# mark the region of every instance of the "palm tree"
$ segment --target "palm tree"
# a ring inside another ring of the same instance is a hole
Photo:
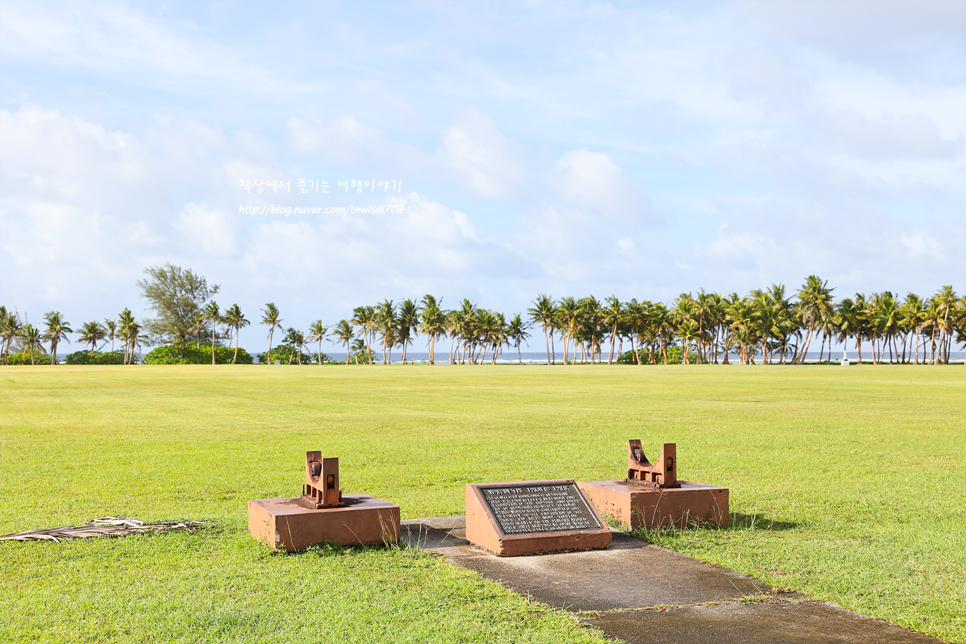
[[[311,324],[309,330],[309,336],[305,339],[308,341],[318,341],[318,349],[317,356],[319,365],[322,366],[322,359],[321,344],[327,333],[330,327],[323,325],[321,318]]]
[[[604,318],[604,309],[598,300],[593,296],[588,296],[580,300],[580,321],[588,347],[588,351],[591,364],[595,363],[595,356],[598,352],[600,344],[599,339],[603,332],[601,328],[601,324]]]
[[[520,365],[522,363],[521,343],[531,336],[528,332],[529,324],[521,319],[521,314],[517,313],[510,321],[506,328],[506,337],[518,351],[518,359]]]
[[[34,351],[40,345],[41,335],[40,331],[30,323],[25,323],[20,330],[19,336],[23,344],[23,350],[22,357],[25,361],[29,352],[31,361],[31,365],[34,365]]]
[[[349,343],[353,341],[355,334],[350,323],[346,320],[340,320],[338,324],[335,327],[333,334],[339,342],[345,346],[346,350],[346,364],[348,365],[350,357]]]
[[[920,330],[925,314],[925,306],[921,297],[909,292],[899,308],[899,326],[904,332],[902,358],[903,363],[909,362],[906,356],[906,351],[910,338],[914,341],[914,356],[915,364],[919,364],[919,338]]]
[[[274,303],[268,303],[264,309],[262,309],[263,315],[262,319],[260,323],[270,327],[268,352],[265,354],[268,364],[272,364],[271,353],[274,329],[281,327],[281,320],[279,311]]]
[[[191,338],[188,332],[185,328],[179,326],[174,328],[171,334],[171,346],[177,350],[182,360],[186,357],[187,352],[190,347]]]
[[[861,364],[861,340],[863,319],[865,314],[863,309],[856,305],[852,299],[848,298],[844,298],[837,306],[835,314],[835,323],[840,332],[839,336],[839,340],[847,344],[849,338],[854,336],[856,339],[856,347],[859,357],[859,361]]]
[[[58,343],[62,340],[70,342],[65,333],[72,333],[68,321],[64,320],[62,314],[56,310],[45,314],[46,329],[43,335],[43,339],[51,343],[51,365],[56,364],[56,355]]]
[[[360,338],[352,341],[350,349],[355,362],[358,366],[358,354],[364,352],[368,352],[368,348],[364,340]],[[347,354],[347,365],[348,361],[350,354]]]
[[[130,310],[125,308],[118,317],[118,335],[124,342],[125,349],[124,364],[132,364],[134,353],[139,342],[139,334],[141,327],[137,322]]]
[[[94,321],[84,323],[81,328],[79,340],[84,344],[91,344],[90,353],[93,354],[97,343],[104,339],[106,335],[106,330],[99,322]]]
[[[458,355],[456,360],[461,364],[465,363],[466,353],[473,343],[477,320],[478,307],[468,299],[464,299],[459,309],[451,312],[449,316],[449,331],[454,344],[458,337],[460,345],[456,347]],[[450,363],[453,363],[453,344],[451,344],[451,354]]]
[[[569,344],[574,340],[579,324],[579,306],[575,298],[568,296],[561,299],[556,308],[556,320],[562,336],[564,359],[564,364],[568,364],[569,360]],[[576,349],[574,354],[576,358]]]
[[[236,364],[239,347],[239,333],[241,328],[251,324],[245,317],[237,303],[226,310],[223,320],[229,329],[229,332],[234,329],[235,341],[235,350],[232,362],[231,364]]]
[[[429,364],[435,364],[435,342],[437,338],[446,335],[447,323],[447,314],[441,307],[442,298],[437,302],[434,296],[427,294],[422,299],[419,311],[419,331],[429,338],[428,348],[429,352]]]
[[[111,341],[111,352],[114,353],[114,342],[117,332],[117,321],[112,319],[105,319],[103,326],[106,333],[105,337]]]
[[[604,321],[611,330],[611,339],[608,360],[608,365],[612,364],[615,345],[619,326],[623,318],[624,311],[624,307],[616,296],[611,296],[606,298],[607,306],[603,311]]]
[[[551,350],[550,337],[555,315],[555,308],[553,299],[549,296],[541,293],[534,302],[532,307],[527,310],[531,320],[541,325],[542,330],[544,331],[547,348],[547,359],[549,365],[554,363],[551,357]]]
[[[353,317],[350,321],[353,325],[357,326],[362,334],[369,363],[372,364],[372,352],[370,340],[370,333],[373,332],[375,325],[375,312],[373,307],[369,306],[360,306],[353,310]]]
[[[299,330],[290,327],[286,331],[284,342],[293,347],[293,351],[290,355],[289,360],[287,364],[290,364],[297,351],[297,364],[302,365],[301,359],[302,355],[302,348],[305,343],[306,339],[303,333]]]
[[[20,324],[19,317],[12,311],[8,312],[6,307],[0,306],[0,360],[5,366],[7,363],[7,352],[13,341],[18,335],[20,328]]]
[[[750,364],[752,358],[749,354],[749,346],[754,342],[756,322],[754,308],[747,299],[736,299],[727,307],[727,317],[733,337],[739,343],[739,364]]]
[[[217,326],[223,319],[220,313],[217,303],[212,299],[206,306],[203,313],[204,320],[211,322],[212,328],[211,353],[212,351],[212,365],[216,365],[215,339]]]
[[[937,309],[942,319],[937,325],[940,332],[939,343],[938,362],[948,364],[949,354],[953,337],[952,326],[950,319],[950,311],[954,312],[957,301],[957,297],[953,289],[952,285],[945,285],[931,299],[936,303]],[[936,329],[934,329],[934,339]]]
[[[741,299],[736,292],[722,298],[720,303],[721,309],[721,320],[723,340],[721,340],[723,357],[722,364],[730,364],[729,359],[731,347],[736,338],[733,333],[732,320],[729,314],[731,310]],[[784,354],[782,359],[784,362]]]
[[[703,288],[693,302],[692,306],[695,320],[698,326],[697,343],[699,362],[711,363],[708,355],[708,347],[713,347],[712,330],[715,318],[715,300],[712,294],[706,292]]]
[[[398,340],[402,347],[402,363],[406,363],[407,346],[412,342],[413,335],[416,335],[419,323],[419,313],[417,305],[415,301],[411,299],[407,299],[399,304],[397,326]]]
[[[398,319],[395,306],[392,300],[386,299],[375,308],[375,322],[376,326],[382,335],[383,353],[383,364],[391,364],[391,356],[392,348],[398,340],[398,331],[397,327]]]
[[[206,326],[203,311],[198,310],[193,316],[191,322],[191,326],[187,329],[187,333],[194,337],[196,341],[196,348],[200,350],[200,344],[202,337],[202,335],[206,329]]]
[[[827,288],[827,282],[814,275],[810,275],[798,293],[801,320],[808,320],[804,345],[799,355],[792,362],[803,363],[806,355],[815,329],[821,315],[826,312],[830,312],[832,308],[831,293],[833,289]]]

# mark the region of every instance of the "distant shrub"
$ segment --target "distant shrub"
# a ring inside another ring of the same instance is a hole
[[[212,356],[211,345],[190,346],[183,351],[171,345],[163,345],[154,349],[143,358],[142,364],[153,365],[188,364],[211,364]],[[236,351],[233,347],[215,346],[215,364],[230,364]],[[236,364],[253,364],[253,358],[245,349],[239,348]]]
[[[682,364],[683,351],[682,347],[675,345],[668,348],[668,360],[667,364]],[[618,358],[618,364],[637,364],[634,355],[634,351],[627,351]],[[649,360],[650,358],[648,349],[642,348],[637,351],[642,365],[650,364]],[[664,356],[660,349],[655,349],[654,354],[655,364],[664,364]],[[689,362],[694,364],[699,362],[697,353],[689,352]]]
[[[298,363],[298,352],[296,346],[285,344],[281,344],[271,349],[271,357],[266,353],[257,354],[260,363],[272,362],[279,359],[283,365],[291,363],[293,365]],[[301,354],[302,365],[316,363],[317,359],[314,354],[308,354],[303,351]],[[332,361],[323,353],[323,363]]]
[[[8,351],[7,362],[8,365],[31,365],[31,353],[35,365],[50,365],[50,355],[44,350],[37,348],[29,352],[24,356],[22,351],[15,348]]]
[[[371,362],[376,362],[377,356],[376,352],[370,349],[363,349],[352,352],[347,357],[350,364],[368,364]]]
[[[111,352],[92,352],[88,350],[84,350],[69,354],[66,358],[66,364],[71,365],[120,365],[124,364],[124,350],[118,350]]]

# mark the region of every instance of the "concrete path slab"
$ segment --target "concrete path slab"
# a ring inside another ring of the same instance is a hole
[[[710,565],[615,531],[612,544],[605,550],[500,558],[466,542],[464,516],[402,521],[402,537],[409,545],[442,555],[452,563],[473,570],[539,602],[577,612],[591,626],[631,644],[635,642],[687,644],[752,644],[782,642],[827,642],[831,644],[936,644],[939,640],[792,593],[778,593],[758,580],[721,567]]]
[[[777,601],[754,603],[739,602],[708,606],[689,606],[662,612],[645,610],[628,613],[607,613],[584,621],[610,636],[619,638],[630,644],[821,644],[936,644],[937,639],[855,613],[827,603],[814,601],[800,602]]]

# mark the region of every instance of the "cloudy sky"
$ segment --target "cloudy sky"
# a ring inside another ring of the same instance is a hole
[[[931,294],[944,284],[966,286],[966,0],[571,3],[304,2],[0,3],[0,303],[38,320],[47,310],[60,309],[74,326],[130,308],[139,316],[149,313],[135,283],[147,266],[169,263],[193,269],[221,287],[219,305],[239,304],[253,322],[266,302],[278,304],[286,327],[347,318],[354,306],[433,294],[454,307],[463,297],[508,314],[524,310],[537,294],[671,300],[686,291],[739,292],[783,282],[794,292],[810,273],[827,280],[838,296],[885,290]],[[241,344],[262,349],[264,326],[243,330]]]

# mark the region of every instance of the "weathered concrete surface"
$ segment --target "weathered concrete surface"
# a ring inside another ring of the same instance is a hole
[[[610,636],[619,638],[630,644],[864,644],[936,644],[939,640],[821,602],[780,602],[730,603],[708,606],[690,606],[664,611],[636,611],[628,613],[606,613],[585,621]]]
[[[585,622],[608,635],[633,643],[713,644],[808,643],[851,644],[936,644],[939,640],[794,594],[776,592],[758,580],[721,567],[713,566],[616,532],[608,550],[515,557],[497,557],[467,542],[464,516],[402,521],[401,537],[411,545],[445,556],[450,562],[475,571],[537,601],[573,611],[590,611],[597,614],[585,616]]]
[[[605,550],[550,554],[508,558],[494,556],[466,541],[462,525],[454,521],[425,519],[418,523],[403,521],[402,538],[423,549],[441,554],[457,565],[475,570],[487,578],[494,579],[517,592],[552,606],[574,610],[609,610],[647,607],[662,604],[682,605],[731,600],[770,591],[756,579],[724,569],[712,566],[616,532],[610,546]]]

